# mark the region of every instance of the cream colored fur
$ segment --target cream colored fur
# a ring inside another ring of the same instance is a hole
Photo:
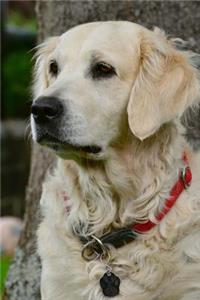
[[[104,149],[101,155],[77,153],[72,153],[67,150],[61,153],[53,174],[49,174],[44,182],[41,203],[41,208],[44,218],[38,229],[38,249],[42,262],[42,280],[41,284],[42,300],[105,300],[98,281],[106,271],[105,263],[99,260],[87,262],[81,257],[82,246],[77,234],[99,236],[113,229],[148,220],[155,221],[155,216],[162,207],[172,187],[178,178],[183,163],[181,159],[183,152],[187,153],[193,176],[191,187],[183,192],[172,209],[157,226],[145,234],[141,234],[137,240],[116,250],[111,250],[111,266],[115,274],[121,279],[120,294],[112,299],[122,300],[200,300],[200,156],[191,149],[182,136],[183,130],[179,122],[179,118],[187,107],[196,102],[200,94],[197,70],[192,65],[190,54],[176,50],[172,44],[161,31],[157,30],[153,32],[133,23],[125,22],[108,22],[104,23],[92,23],[79,26],[58,37],[49,40],[40,47],[36,67],[35,97],[59,94],[68,104],[71,115],[80,116],[78,124],[72,118],[71,125],[76,130],[71,138],[74,142],[91,143],[99,142]],[[83,75],[92,51],[101,51],[108,61],[114,65],[117,71],[117,77],[95,83]],[[51,78],[47,70],[48,61],[54,55],[64,69],[56,79]],[[36,135],[34,121],[32,120],[33,139]]]

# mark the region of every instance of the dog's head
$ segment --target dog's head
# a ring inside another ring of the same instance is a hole
[[[160,30],[150,31],[139,25],[128,22],[100,22],[81,25],[70,30],[59,37],[51,38],[39,47],[35,72],[34,94],[35,98],[32,107],[31,120],[33,139],[54,149],[62,156],[68,158],[76,153],[92,158],[104,157],[109,146],[117,140],[121,135],[131,131],[134,136],[142,140],[154,134],[163,124],[181,116],[185,109],[197,99],[200,93],[197,70],[192,65],[192,55],[176,49]]]

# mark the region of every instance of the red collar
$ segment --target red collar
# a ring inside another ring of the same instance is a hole
[[[183,191],[183,190],[188,188],[191,184],[192,176],[191,170],[188,164],[188,161],[186,153],[184,152],[182,159],[184,163],[184,165],[183,169],[181,169],[178,181],[175,184],[172,189],[170,193],[170,197],[165,200],[165,205],[161,211],[157,214],[156,219],[158,222],[155,223],[149,220],[147,222],[134,224],[132,227],[133,230],[140,233],[143,233],[148,231],[158,224],[157,223],[161,221],[164,217],[170,210],[173,206],[180,195]]]
[[[102,237],[98,238],[96,236],[92,235],[88,237],[83,236],[79,236],[80,240],[84,245],[82,252],[82,257],[86,260],[92,260],[99,257],[99,256],[104,255],[108,252],[107,244],[112,244],[116,249],[126,244],[131,242],[136,239],[139,233],[143,233],[147,232],[159,223],[170,210],[173,206],[181,193],[185,189],[189,187],[192,179],[192,175],[185,152],[182,158],[184,165],[183,169],[181,169],[178,181],[174,185],[170,193],[170,197],[165,200],[165,205],[161,212],[160,211],[156,217],[157,222],[153,222],[149,220],[144,223],[137,223],[129,227],[124,228],[116,229],[107,234],[103,235]],[[90,255],[86,254],[90,252]]]

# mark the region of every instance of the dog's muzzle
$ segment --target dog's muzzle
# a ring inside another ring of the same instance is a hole
[[[84,145],[76,143],[76,144],[71,142],[69,132],[71,131],[67,129],[63,133],[63,127],[64,119],[68,120],[69,116],[67,113],[67,110],[62,100],[55,97],[40,97],[34,101],[31,108],[31,112],[35,125],[36,137],[36,141],[41,144],[49,147],[57,152],[75,151],[81,153],[93,154],[94,155],[99,154],[102,150],[100,146],[93,144],[89,144]]]

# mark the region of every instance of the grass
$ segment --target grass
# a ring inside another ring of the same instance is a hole
[[[4,294],[3,293],[5,281],[9,267],[11,259],[10,257],[1,256],[0,259],[0,296]]]

